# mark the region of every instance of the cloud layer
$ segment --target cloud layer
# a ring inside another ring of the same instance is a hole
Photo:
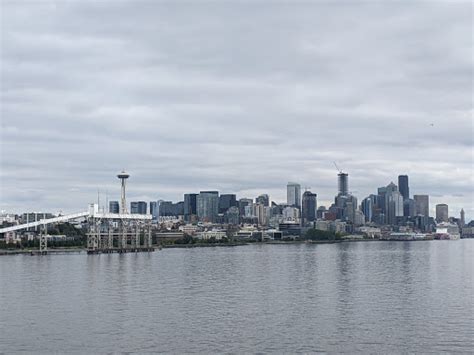
[[[1,166],[0,209],[16,212],[42,210],[71,212],[85,209],[88,203],[97,199],[97,188],[117,200],[120,186],[114,174],[123,168],[131,173],[128,198],[181,200],[182,193],[210,189],[236,193],[242,198],[268,192],[274,201],[285,201],[287,181],[299,181],[318,194],[319,204],[330,204],[337,188],[334,161],[350,174],[350,188],[360,199],[395,180],[399,174],[409,174],[411,194],[430,193],[432,203],[448,202],[452,216],[464,207],[469,218],[474,218],[473,193],[472,11],[470,2],[384,2],[286,4],[271,2],[215,2],[103,1],[3,1],[2,6],[1,73]]]

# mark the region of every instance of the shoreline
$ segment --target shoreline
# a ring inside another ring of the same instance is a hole
[[[290,241],[242,242],[235,242],[206,244],[202,243],[190,244],[181,244],[159,245],[156,246],[157,250],[166,249],[194,248],[223,247],[234,247],[252,245],[284,245],[307,244],[332,244],[358,242],[415,242],[432,241],[436,239],[412,239],[408,240],[392,239],[350,239],[346,240],[316,240],[315,241],[309,240]],[[0,249],[0,256],[9,255],[23,255],[28,254],[35,255],[39,255],[40,253],[38,249]],[[80,247],[73,247],[69,248],[56,248],[47,250],[47,254],[63,254],[76,253],[78,254],[87,253],[87,249]],[[458,240],[469,239],[470,238],[462,238]]]

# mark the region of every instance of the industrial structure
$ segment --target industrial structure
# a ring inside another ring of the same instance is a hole
[[[121,180],[121,213],[109,213],[105,211],[100,211],[98,203],[89,205],[88,211],[44,219],[37,221],[8,227],[0,229],[0,234],[36,227],[40,227],[39,244],[39,254],[47,254],[47,225],[56,224],[78,219],[86,219],[88,227],[87,238],[87,251],[89,254],[108,253],[119,253],[149,251],[155,251],[152,245],[151,224],[152,216],[149,214],[132,214],[127,212],[125,190],[125,180],[131,176],[123,171],[116,176]]]

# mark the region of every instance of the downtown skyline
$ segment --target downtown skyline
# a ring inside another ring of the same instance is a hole
[[[155,201],[170,201],[174,203],[182,202],[185,194],[194,193],[198,194],[206,190],[218,192],[220,194],[232,194],[236,195],[237,199],[248,199],[255,200],[259,195],[266,194],[269,196],[269,202],[274,202],[278,204],[284,205],[288,203],[287,187],[294,184],[298,185],[299,193],[299,200],[296,204],[301,206],[301,199],[305,190],[316,194],[318,207],[323,206],[327,208],[333,204],[338,191],[338,174],[334,174],[335,181],[333,181],[334,189],[332,198],[327,198],[319,193],[316,186],[311,186],[297,181],[289,182],[282,187],[272,190],[276,192],[275,194],[268,194],[269,189],[265,190],[249,189],[245,191],[246,193],[223,190],[215,187],[207,189],[200,188],[189,191],[182,191],[181,194],[175,197],[167,198],[162,195],[152,193],[148,193],[137,195],[136,188],[133,183],[133,175],[131,175],[132,180],[127,182],[127,208],[129,211],[131,202],[146,201],[148,213],[149,203]],[[50,210],[45,208],[35,209],[25,209],[17,211],[0,210],[7,213],[20,213],[38,211],[36,212],[69,213],[84,210],[87,205],[91,203],[99,203],[101,208],[105,210],[109,209],[108,202],[117,201],[121,207],[120,198],[120,182],[113,185],[108,183],[108,188],[97,188],[94,195],[91,198],[84,206],[79,206],[75,209],[68,210],[64,209]],[[441,199],[445,196],[435,196],[427,192],[420,192],[413,188],[411,180],[409,180],[409,195],[411,199],[416,195],[429,195],[429,215],[433,217],[436,215],[436,205],[441,204],[447,204],[449,208],[448,212],[450,217],[459,217],[460,210],[464,209],[468,222],[471,218],[467,209],[463,206],[458,210],[452,207],[449,202]],[[358,210],[363,199],[373,194],[377,194],[377,189],[386,185],[393,183],[399,187],[397,178],[393,179],[386,183],[381,184],[365,195],[359,193],[367,188],[358,190],[352,186],[352,177],[347,172],[343,172],[347,175],[348,183],[346,193],[355,196],[358,200]],[[139,186],[137,190],[142,190]]]

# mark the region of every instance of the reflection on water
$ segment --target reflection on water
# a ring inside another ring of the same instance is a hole
[[[168,249],[153,253],[117,255],[96,255],[6,256],[0,258],[0,351],[59,352],[137,352],[158,351],[179,353],[186,352],[341,352],[411,352],[470,351],[474,349],[473,277],[474,240],[455,241],[405,242],[368,242],[314,245],[255,245],[231,248]]]

